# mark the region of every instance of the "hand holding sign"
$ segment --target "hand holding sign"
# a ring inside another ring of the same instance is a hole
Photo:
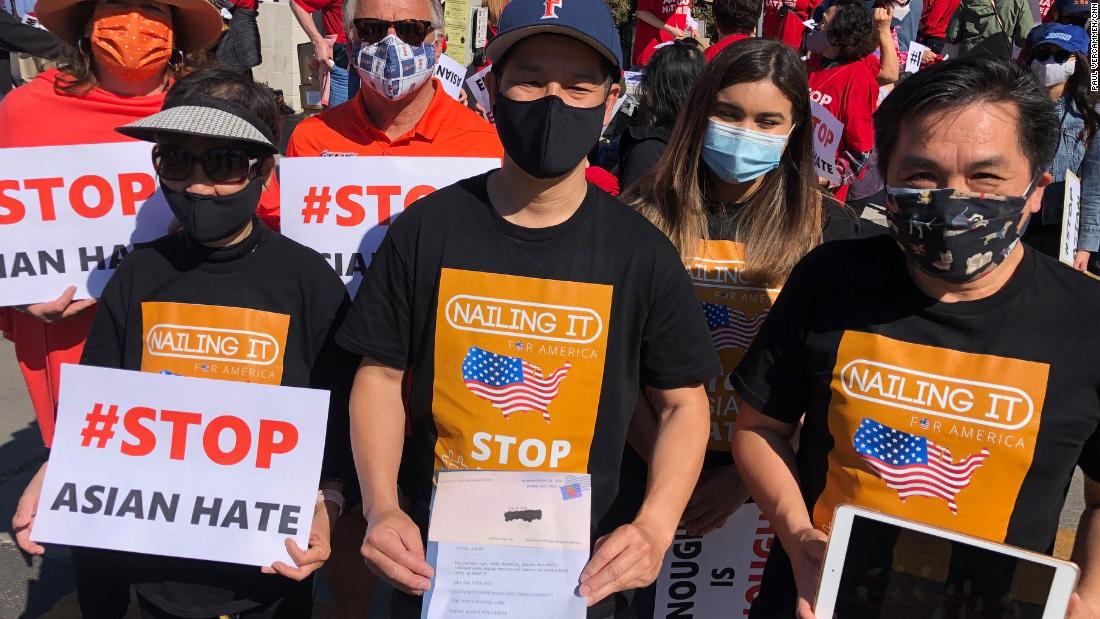
[[[476,102],[483,117],[490,123],[494,122],[491,109],[492,109],[486,79],[493,66],[489,65],[482,69],[466,80],[467,86],[473,94]]]
[[[836,164],[836,157],[840,139],[843,134],[844,125],[823,106],[815,101],[811,101],[811,105],[813,129],[813,144],[814,162],[818,175],[831,183],[840,184],[840,174]]]
[[[91,304],[68,308],[72,300],[98,296],[110,275],[134,243],[150,241],[165,234],[174,218],[158,191],[150,157],[150,144],[139,142],[0,149],[0,247],[0,306],[47,303],[42,307],[28,306],[26,312],[48,322],[62,320]],[[65,289],[76,286],[71,296]]]
[[[925,56],[931,50],[928,47],[915,41],[909,43],[906,59],[906,63],[904,71],[908,73],[915,73],[919,71],[925,63]]]
[[[17,504],[16,510],[12,519],[12,525],[15,539],[17,544],[21,549],[29,554],[38,556],[44,554],[45,550],[43,546],[31,540],[32,534],[43,482],[45,476],[47,465],[44,463],[36,474],[28,484]]]
[[[76,286],[69,286],[61,296],[52,301],[28,305],[14,306],[16,310],[36,318],[45,323],[58,323],[69,319],[86,309],[92,307],[95,303],[95,299],[85,299],[73,301],[77,290]]]
[[[316,529],[315,498],[327,420],[328,393],[324,391],[68,365],[63,367],[57,430],[36,513],[29,517],[23,509],[18,526],[31,528],[34,541],[263,566],[288,559],[287,536],[294,538],[300,548],[311,536],[300,523],[303,514],[315,513],[311,529]],[[327,556],[327,541],[319,536],[305,553],[288,553],[291,561]]]
[[[278,560],[270,566],[261,567],[261,572],[269,574],[276,574],[298,581],[304,580],[317,570],[321,568],[331,555],[331,534],[338,516],[338,508],[329,502],[325,501],[316,505],[311,526],[307,550],[302,549],[289,537],[285,542],[286,550],[294,562],[294,568]]]

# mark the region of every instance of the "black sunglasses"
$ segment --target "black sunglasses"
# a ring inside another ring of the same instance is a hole
[[[182,146],[170,145],[155,145],[152,154],[154,169],[159,177],[166,180],[179,181],[188,179],[191,175],[197,159],[208,178],[215,183],[238,183],[246,180],[260,159],[244,149],[226,148],[212,148],[197,156]]]
[[[387,36],[388,30],[392,26],[399,39],[410,45],[420,45],[432,30],[432,23],[428,20],[422,20],[410,19],[394,21],[371,18],[357,18],[352,21],[361,42],[371,44],[376,43]]]
[[[1070,52],[1060,49],[1056,51],[1039,51],[1033,52],[1032,57],[1033,60],[1037,60],[1044,63],[1053,58],[1055,62],[1061,64],[1066,62],[1072,55]]]

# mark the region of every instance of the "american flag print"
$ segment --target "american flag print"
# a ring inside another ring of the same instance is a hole
[[[955,463],[949,450],[924,437],[900,431],[864,417],[853,439],[855,449],[873,471],[885,481],[888,487],[897,491],[900,499],[904,502],[909,496],[923,496],[944,499],[953,515],[959,513],[955,497],[970,484],[973,474],[991,454],[985,447],[979,453],[971,455]]]
[[[768,314],[768,310],[764,310],[750,321],[745,314],[739,310],[724,305],[704,302],[702,304],[716,350],[735,349],[748,349]]]
[[[560,385],[572,367],[568,362],[549,375],[544,375],[542,369],[520,358],[493,353],[477,347],[470,347],[462,365],[463,380],[468,390],[477,396],[490,402],[492,406],[500,410],[506,420],[512,413],[525,412],[540,412],[546,422],[550,422],[549,406],[558,394]]]

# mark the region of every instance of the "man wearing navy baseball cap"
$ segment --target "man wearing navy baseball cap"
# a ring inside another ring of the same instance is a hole
[[[1051,9],[1050,21],[1062,24],[1078,26],[1087,30],[1091,12],[1091,6],[1098,0],[1057,0]]]
[[[502,13],[497,37],[489,45],[493,109],[505,155],[501,169],[462,181],[419,200],[397,217],[375,255],[337,339],[343,347],[362,356],[351,404],[353,443],[369,528],[361,551],[369,566],[396,587],[392,617],[419,617],[420,596],[432,586],[433,568],[426,562],[423,541],[429,519],[433,471],[444,468],[591,473],[593,555],[571,593],[587,598],[590,618],[631,617],[629,590],[653,583],[699,473],[709,433],[709,403],[702,384],[721,372],[708,328],[679,255],[667,238],[639,214],[585,181],[586,156],[596,144],[618,96],[622,58],[614,22],[603,0],[512,0]],[[659,419],[646,499],[636,516],[619,516],[610,509],[618,491],[620,463],[630,421],[642,393]],[[406,500],[399,504],[397,484]]]

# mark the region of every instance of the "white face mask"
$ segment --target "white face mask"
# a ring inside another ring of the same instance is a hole
[[[1056,63],[1052,61],[1048,63],[1043,63],[1038,60],[1033,60],[1031,64],[1031,69],[1044,87],[1049,87],[1066,82],[1075,72],[1075,57],[1071,57],[1064,63]]]
[[[911,3],[904,5],[895,5],[893,9],[892,16],[893,20],[902,21],[907,17],[911,10]]]

